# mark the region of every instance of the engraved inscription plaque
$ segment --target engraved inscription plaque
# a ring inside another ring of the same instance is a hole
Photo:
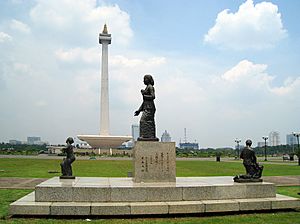
[[[154,142],[138,141],[135,145],[133,152],[133,160],[134,164],[133,181],[138,183],[145,182],[176,182],[176,151],[174,142]]]

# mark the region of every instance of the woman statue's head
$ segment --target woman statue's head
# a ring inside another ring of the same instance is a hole
[[[246,146],[247,146],[251,147],[252,143],[253,142],[249,139],[247,140],[246,141]]]
[[[146,85],[151,84],[153,86],[154,85],[154,81],[152,76],[149,74],[148,74],[144,76],[144,84]]]

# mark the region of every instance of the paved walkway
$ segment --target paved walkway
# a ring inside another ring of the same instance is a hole
[[[300,189],[300,176],[263,176],[263,180],[266,182],[270,182],[275,184],[277,186],[299,186]]]
[[[0,189],[34,189],[36,185],[48,179],[49,178],[27,178],[1,177],[0,180]],[[300,189],[300,175],[298,176],[264,176],[263,179],[265,182],[269,182],[273,183],[277,186],[299,186]]]
[[[1,177],[0,180],[0,190],[1,188],[10,189],[34,189],[36,185],[48,179],[49,178],[23,178],[5,177]]]

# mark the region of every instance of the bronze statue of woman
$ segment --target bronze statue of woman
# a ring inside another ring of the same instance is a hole
[[[154,82],[153,77],[150,75],[145,75],[144,78],[144,83],[146,86],[146,88],[141,90],[141,93],[143,98],[143,102],[139,109],[135,111],[134,116],[138,116],[141,112],[143,112],[142,116],[140,120],[140,136],[137,141],[159,141],[159,140],[156,136],[156,131],[155,122],[154,118],[156,109],[155,106],[154,101],[155,97]]]

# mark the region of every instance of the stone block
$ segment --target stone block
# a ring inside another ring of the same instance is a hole
[[[77,202],[106,202],[110,201],[111,193],[111,192],[110,188],[106,187],[107,188],[99,187],[75,187],[73,188],[72,201]]]
[[[147,193],[148,188],[144,188],[138,187],[140,188],[125,187],[122,187],[118,188],[111,188],[111,202],[141,202],[146,201],[148,196]]]
[[[246,186],[246,193],[245,198],[263,198],[274,197],[276,196],[276,192],[275,185],[271,183],[266,183],[262,182],[264,183],[247,183]]]
[[[217,199],[216,194],[216,186],[194,186],[190,187],[184,187],[183,190],[183,200],[192,201],[200,200],[204,200]]]
[[[239,211],[239,204],[237,201],[231,200],[203,200],[205,201],[201,201],[205,204],[205,212],[224,212]]]
[[[157,142],[137,141],[134,147],[133,152],[133,163],[134,169],[133,174],[134,178],[134,182],[138,183],[143,182],[176,182],[176,151],[174,142]]]
[[[10,204],[9,210],[9,214],[12,215],[49,215],[50,213],[50,207],[52,203],[50,202],[35,202],[35,192],[32,192],[14,202]]]
[[[35,200],[35,192],[34,191],[26,195],[18,200],[20,202],[34,202]]]
[[[36,187],[35,194],[35,201],[40,202],[71,202],[73,199],[73,188],[71,187],[54,187],[51,186],[47,187]]]
[[[300,208],[300,199],[286,196],[277,194],[276,197],[277,198],[270,198],[271,202],[271,205],[272,209],[283,209],[296,208]]]
[[[205,206],[204,205],[201,201],[178,201],[176,202],[167,202],[167,203],[169,207],[169,214],[179,214],[196,213],[204,213]]]
[[[133,215],[137,215],[154,214],[168,214],[168,204],[164,202],[145,202],[141,203],[137,202],[132,202],[134,203],[130,203],[131,210],[131,214]]]
[[[50,208],[50,214],[56,216],[83,216],[90,215],[91,213],[91,203],[81,202],[53,202]]]
[[[147,192],[147,200],[145,200],[151,202],[158,201],[156,202],[165,201],[181,201],[182,199],[182,188],[170,187],[148,187]]]
[[[246,185],[218,185],[220,186],[216,186],[215,191],[215,197],[211,199],[228,199],[245,198],[246,196]]]
[[[10,205],[9,210],[9,214],[12,215],[50,215],[50,207],[52,203],[48,202],[43,202],[25,201],[21,202],[17,201],[11,204]]]
[[[257,199],[236,199],[238,200],[235,200],[239,202],[240,210],[243,211],[260,210],[270,210],[271,208],[271,201],[267,199],[261,198]]]
[[[129,203],[121,203],[115,202],[117,203],[92,203],[91,208],[91,215],[130,215],[131,213],[131,211]]]

